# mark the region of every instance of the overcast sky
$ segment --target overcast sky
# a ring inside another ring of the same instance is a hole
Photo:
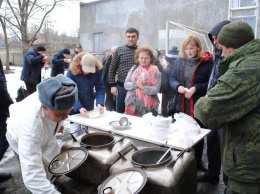
[[[77,35],[77,29],[79,28],[80,18],[80,13],[79,2],[67,2],[65,7],[55,7],[55,8],[51,14],[50,14],[53,22],[53,27],[56,32],[57,30],[59,34],[65,32],[66,32],[67,35]]]

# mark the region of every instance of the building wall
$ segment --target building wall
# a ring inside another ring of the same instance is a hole
[[[46,50],[46,54],[48,57],[48,61],[49,65],[52,65],[52,62],[51,62],[54,55],[62,49],[67,48],[71,49],[70,50],[70,52],[71,56],[74,52],[74,48],[76,44],[58,43],[44,43],[46,44],[41,44],[45,46]],[[23,66],[23,62],[24,58],[22,48],[18,48],[10,48],[9,51],[9,64],[16,66]],[[0,58],[3,64],[5,65],[6,61],[6,52],[5,48],[1,48],[0,51]],[[35,48],[39,45],[35,45],[31,48]]]
[[[228,19],[228,0],[177,0],[114,0],[105,0],[97,2],[89,3],[80,5],[80,41],[82,44],[84,50],[88,50],[92,52],[98,52],[94,49],[95,45],[94,38],[94,33],[102,33],[102,44],[101,46],[103,51],[110,49],[112,46],[125,44],[125,30],[130,27],[137,28],[140,32],[139,45],[146,44],[161,50],[165,49],[166,32],[165,32],[167,20],[185,25],[200,30],[207,32],[217,23],[222,20]]]

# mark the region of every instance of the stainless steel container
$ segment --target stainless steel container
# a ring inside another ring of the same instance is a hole
[[[123,154],[124,154],[131,150],[126,148],[129,147],[132,143],[131,139],[124,138],[123,140],[121,136],[114,136],[114,140],[115,140],[113,144],[109,144],[109,146],[103,146],[103,145],[99,147],[96,145],[92,147],[90,146],[91,147],[86,146],[86,149],[88,149],[88,157],[83,164],[75,170],[74,171],[67,174],[68,177],[78,180],[83,183],[90,183],[97,186],[101,184],[106,178],[110,176],[109,171],[110,167],[120,158],[119,152]],[[65,150],[69,148],[76,147],[81,147],[80,141],[76,142],[75,141],[71,141],[62,146],[62,150]],[[122,141],[117,141],[120,140]]]
[[[162,194],[196,194],[197,184],[197,174],[194,156],[191,154],[186,152],[182,156],[178,157],[179,151],[171,151],[171,159],[163,165],[137,165],[132,161],[132,157],[138,150],[133,149],[116,162],[112,165],[109,171],[111,175],[112,175],[124,169],[129,168],[140,168],[146,173],[147,177],[147,182],[143,188],[140,193],[151,194],[151,193]],[[138,147],[139,151],[146,148],[139,148]],[[145,157],[149,158],[148,156]]]

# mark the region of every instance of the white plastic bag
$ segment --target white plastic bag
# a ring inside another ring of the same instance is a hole
[[[176,113],[175,112],[174,117],[176,121],[173,123],[174,127],[174,128],[187,130],[187,135],[193,136],[199,134],[200,130],[200,127],[198,123],[190,116],[184,113]]]
[[[175,112],[174,117],[176,121],[171,125],[173,125],[173,129],[178,131],[178,136],[179,144],[184,147],[190,147],[193,143],[191,136],[193,136],[197,135],[200,131],[200,127],[198,123],[191,117],[188,115],[184,113],[176,113]]]

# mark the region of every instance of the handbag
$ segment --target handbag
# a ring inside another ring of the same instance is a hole
[[[23,86],[19,86],[21,87],[17,90],[17,93],[16,102],[20,102],[21,101],[25,98],[27,97],[27,91]]]

